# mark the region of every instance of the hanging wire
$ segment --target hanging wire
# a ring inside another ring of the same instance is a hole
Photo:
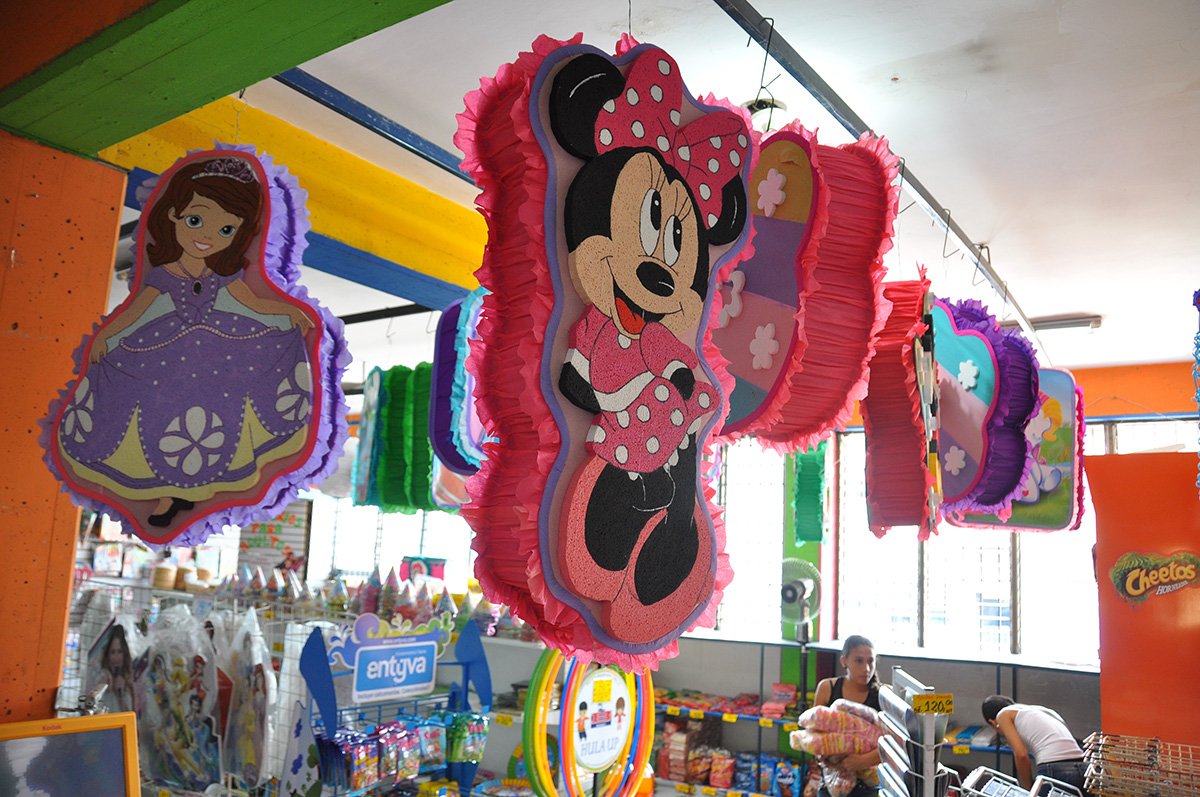
[[[628,0],[627,21],[627,31],[628,35],[632,38],[632,0]]]
[[[764,57],[760,77],[759,86],[753,101],[748,104],[748,109],[752,115],[757,110],[762,110],[760,103],[762,93],[766,92],[770,98],[769,104],[765,107],[768,112],[767,122],[763,132],[770,131],[773,119],[773,113],[777,105],[773,93],[769,90],[769,86],[778,79],[778,75],[770,81],[765,81],[765,74],[770,58],[770,51],[774,30],[774,19],[769,17],[764,17],[763,21],[769,23],[766,42],[764,49]],[[746,46],[749,47],[753,41],[753,37],[748,37]]]

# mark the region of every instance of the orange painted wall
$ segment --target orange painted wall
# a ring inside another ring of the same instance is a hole
[[[1099,588],[1102,728],[1109,733],[1159,738],[1166,742],[1200,744],[1200,690],[1195,679],[1200,660],[1200,586],[1187,587],[1164,595],[1153,595],[1137,605],[1128,603],[1117,592],[1108,575],[1119,556],[1130,551],[1168,556],[1181,550],[1200,554],[1200,498],[1197,493],[1197,456],[1188,452],[1089,457],[1084,461],[1096,513]],[[1064,606],[1056,611],[1070,613]]]
[[[0,60],[0,90],[8,86],[119,21],[152,4],[155,0],[108,0],[104,2],[72,0],[38,0],[38,2],[13,2],[5,4],[3,43],[4,58]]]
[[[50,399],[66,384],[73,370],[71,354],[106,308],[118,235],[126,176],[120,171],[48,148],[0,131],[0,369],[9,388],[0,391],[0,448],[4,478],[0,479],[0,538],[4,545],[0,593],[6,644],[0,645],[0,722],[53,717],[52,706],[61,673],[79,514],[41,460],[38,420],[46,413]]]
[[[1083,388],[1087,416],[1137,415],[1159,413],[1183,413],[1196,412],[1197,406],[1193,399],[1195,392],[1191,362],[1172,363],[1087,369],[1071,369],[1077,381]]]

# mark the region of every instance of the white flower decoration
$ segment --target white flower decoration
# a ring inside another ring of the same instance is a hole
[[[966,455],[964,451],[956,446],[951,446],[950,450],[946,453],[943,459],[943,465],[944,469],[953,475],[957,476],[966,466]]]
[[[772,168],[758,186],[759,196],[757,207],[762,210],[767,217],[772,217],[777,207],[786,200],[786,194],[783,189],[786,182],[786,175]]]
[[[724,329],[733,318],[739,317],[743,309],[743,302],[741,294],[745,284],[745,273],[739,270],[735,270],[731,274],[728,282],[731,286],[731,299],[723,306],[718,318],[718,327]]]
[[[281,381],[277,388],[276,411],[281,413],[282,417],[287,420],[305,420],[308,416],[310,408],[311,380],[311,375],[306,363],[298,363],[295,367],[292,376]]]
[[[93,426],[92,413],[94,409],[94,396],[90,391],[90,382],[86,376],[78,386],[63,417],[62,428],[62,436],[72,439],[77,443],[84,442],[86,435],[92,431]]]
[[[756,370],[765,370],[771,368],[773,361],[773,355],[779,352],[780,346],[775,337],[775,325],[771,322],[764,326],[757,327],[754,340],[750,344],[750,350],[753,356],[752,367]]]
[[[165,455],[164,460],[169,466],[179,468],[188,476],[195,476],[205,465],[212,466],[221,458],[218,451],[225,441],[222,419],[214,413],[210,413],[200,406],[193,406],[187,410],[183,416],[178,416],[172,420],[158,444],[159,450]]]
[[[958,380],[963,387],[969,390],[974,389],[977,385],[980,372],[979,367],[974,364],[972,360],[968,360],[959,364]]]

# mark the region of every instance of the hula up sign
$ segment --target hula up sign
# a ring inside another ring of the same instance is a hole
[[[632,730],[630,694],[624,675],[614,668],[602,667],[588,674],[584,679],[575,697],[575,705],[566,708],[573,714],[573,729],[576,763],[586,771],[597,772],[605,770],[617,761]]]
[[[1132,604],[1140,603],[1153,596],[1164,595],[1191,586],[1200,586],[1200,555],[1182,550],[1166,557],[1155,553],[1126,552],[1118,558],[1109,572],[1110,579],[1117,593],[1126,601]]]

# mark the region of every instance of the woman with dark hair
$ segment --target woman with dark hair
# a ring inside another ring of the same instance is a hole
[[[227,151],[187,160],[163,177],[147,205],[134,295],[106,321],[88,345],[87,362],[56,427],[59,453],[78,478],[132,501],[146,501],[146,523],[158,527],[170,526],[177,515],[223,491],[243,491],[255,484],[263,467],[304,450],[314,382],[303,334],[315,325],[302,303],[294,303],[248,267],[259,262],[270,205],[257,161],[241,152]]]
[[[124,626],[114,624],[105,644],[100,664],[101,669],[100,682],[107,686],[105,694],[101,696],[99,703],[110,712],[134,711],[132,665],[130,652],[125,635]]]
[[[846,672],[845,676],[824,679],[817,684],[814,700],[815,705],[829,706],[839,698],[864,705],[877,711],[881,710],[879,699],[880,682],[876,673],[876,662],[873,643],[866,636],[851,635],[844,641],[840,661]],[[881,760],[879,750],[875,749],[869,752],[846,755],[838,764],[838,768],[851,772],[859,772],[878,766]],[[860,779],[847,797],[868,797],[877,793],[878,788]],[[823,785],[820,791],[821,797],[829,797],[829,793]]]

